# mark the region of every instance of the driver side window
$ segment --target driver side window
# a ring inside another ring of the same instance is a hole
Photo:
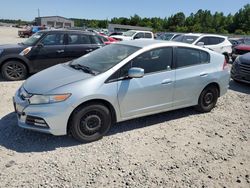
[[[134,37],[134,39],[137,39],[144,38],[144,34],[141,32],[139,33],[137,33]]]
[[[44,37],[44,39],[42,39],[41,43],[44,45],[63,45],[64,41],[63,40],[64,37],[63,36],[65,35],[61,34],[57,34],[53,33],[55,34],[49,34]]]
[[[120,78],[122,77],[126,77],[128,74],[128,70],[132,67],[136,67],[144,69],[145,74],[150,73],[165,71],[171,69],[172,65],[172,48],[170,47],[166,47],[164,48],[160,48],[148,51],[143,53],[136,57],[120,69]]]

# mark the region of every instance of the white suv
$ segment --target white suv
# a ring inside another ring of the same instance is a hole
[[[134,30],[130,30],[128,31],[123,33],[123,35],[116,35],[111,37],[114,38],[120,41],[124,40],[128,40],[143,39],[154,39],[154,36],[152,32],[148,31],[140,31]]]
[[[192,44],[200,46],[203,46],[219,53],[223,54],[226,58],[227,62],[229,60],[229,56],[232,52],[232,45],[228,39],[227,37],[219,35],[207,34],[195,34],[189,33],[191,34],[185,34],[175,38],[174,41],[177,41]]]

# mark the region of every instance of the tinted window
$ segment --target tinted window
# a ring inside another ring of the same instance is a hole
[[[90,39],[88,35],[80,34],[68,34],[68,44],[91,44],[91,43]]]
[[[152,38],[152,37],[151,33],[145,33],[145,38]]]
[[[103,41],[97,36],[91,35],[89,36],[92,44],[103,44]]]
[[[199,50],[188,48],[177,48],[177,54],[176,52],[177,60],[177,67],[183,67],[195,65],[203,63],[208,63],[209,61],[209,54],[206,52]]]
[[[208,45],[215,45],[220,43],[224,41],[224,38],[216,37],[208,37]]]
[[[64,41],[63,40],[64,36],[63,38],[64,35],[62,34],[56,33],[58,34],[53,33],[55,34],[50,34],[46,35],[42,41],[40,42],[44,45],[63,45]]]
[[[208,45],[209,44],[208,41],[208,37],[204,37],[200,39],[196,44],[200,43],[198,42],[203,42],[205,44],[203,45]]]
[[[144,38],[144,34],[140,32],[141,33],[137,33],[134,37],[134,38],[139,39],[140,38]]]
[[[132,67],[136,67],[143,68],[145,73],[149,73],[167,70],[168,66],[171,67],[172,59],[172,48],[158,48],[160,49],[155,49],[144,53],[138,56],[131,61],[132,65]]]

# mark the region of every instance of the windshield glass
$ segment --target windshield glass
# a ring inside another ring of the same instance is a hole
[[[33,35],[30,37],[30,38],[23,42],[23,44],[28,45],[32,45],[38,41],[41,37],[43,34],[44,33],[37,33]]]
[[[159,36],[156,38],[162,40],[167,40],[168,41],[172,38],[174,34],[163,34]]]
[[[73,65],[79,64],[99,73],[105,72],[106,71],[114,66],[124,59],[126,58],[141,48],[127,45],[115,44],[111,44],[113,45],[108,45],[104,47],[94,51],[75,60],[70,64]]]
[[[198,37],[198,36],[184,35],[180,35],[182,36],[179,36],[173,39],[173,41],[181,42],[186,43],[192,44]]]
[[[132,37],[130,36],[132,36],[137,32],[133,31],[126,31],[128,32],[124,32],[123,35],[126,36]]]

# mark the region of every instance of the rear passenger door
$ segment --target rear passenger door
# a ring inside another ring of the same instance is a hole
[[[208,82],[211,78],[209,72],[212,71],[209,63],[210,57],[208,53],[202,50],[195,49],[191,48],[182,47],[178,47],[174,49],[175,59],[176,75],[175,79],[174,100],[174,106],[179,108],[197,104],[200,93],[205,86],[206,86]]]
[[[100,47],[102,42],[100,39],[95,39],[94,36],[86,34],[74,33],[69,33],[71,34],[67,34],[67,41],[65,51],[68,61],[74,59],[78,58]]]

